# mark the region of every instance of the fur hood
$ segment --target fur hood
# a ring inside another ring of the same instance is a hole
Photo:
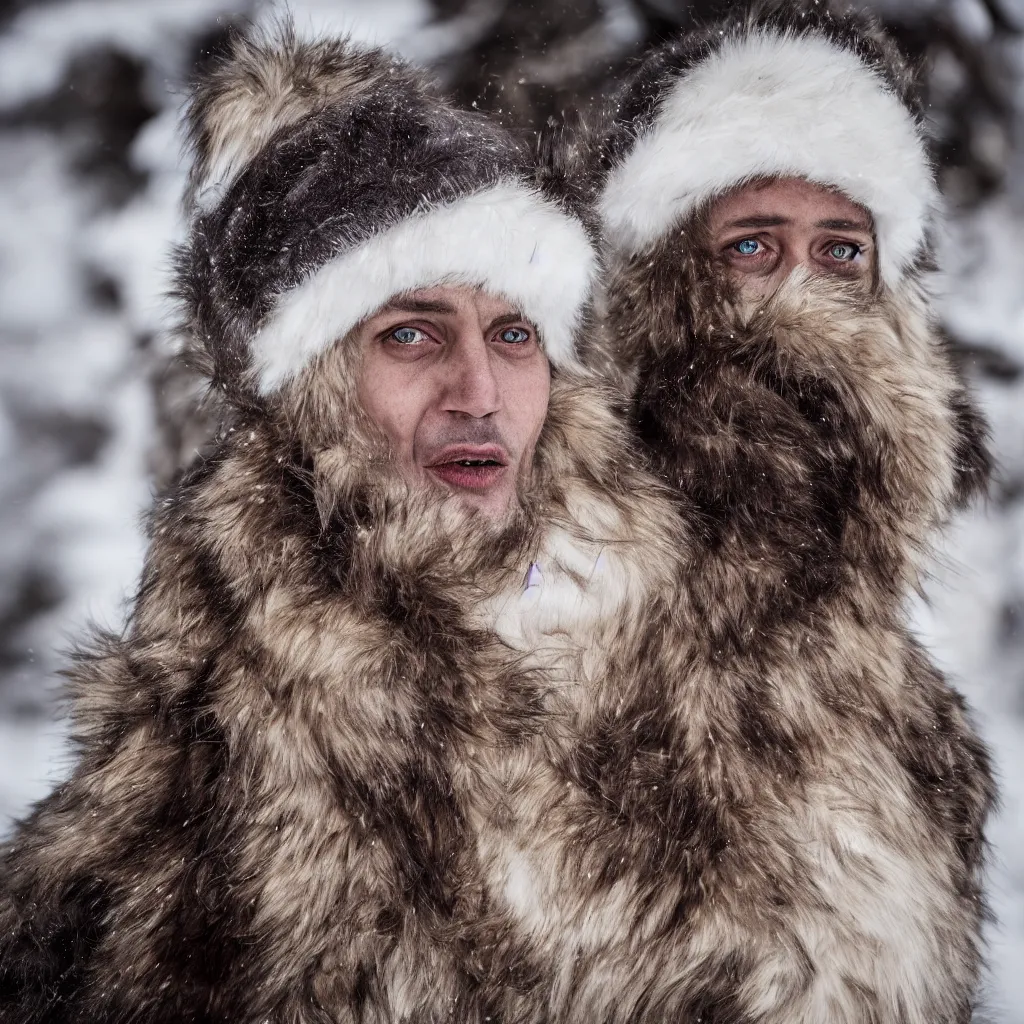
[[[939,202],[912,69],[874,22],[864,16],[831,14],[823,4],[778,3],[742,9],[725,21],[666,44],[650,54],[615,98],[613,122],[603,142],[603,174],[598,207],[607,242],[627,255],[644,252],[709,200],[750,179],[783,176],[801,177],[839,190],[873,214],[882,281],[892,287],[927,256],[929,230]]]

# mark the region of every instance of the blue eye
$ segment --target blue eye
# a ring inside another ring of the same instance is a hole
[[[500,337],[502,341],[511,344],[522,344],[530,340],[530,334],[526,329],[515,327],[510,327],[501,332]]]
[[[760,249],[760,243],[754,239],[743,239],[734,244],[734,248],[742,255],[753,255]]]
[[[405,345],[409,345],[417,343],[424,337],[423,332],[410,327],[400,327],[392,332],[391,338],[400,344]]]
[[[834,259],[841,261],[850,261],[856,258],[860,253],[860,247],[852,243],[835,243],[829,247],[829,255]]]

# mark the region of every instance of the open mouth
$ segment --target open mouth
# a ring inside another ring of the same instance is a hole
[[[441,452],[427,468],[442,481],[452,487],[476,490],[483,490],[493,485],[507,469],[507,459],[503,451],[494,446],[460,446]]]

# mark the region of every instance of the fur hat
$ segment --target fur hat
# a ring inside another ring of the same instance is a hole
[[[873,214],[882,279],[891,286],[921,257],[938,197],[910,69],[893,44],[873,23],[859,16],[833,16],[815,6],[807,9],[791,4],[734,17],[705,31],[688,35],[657,50],[642,65],[619,97],[605,153],[608,171],[598,205],[607,237],[614,250],[641,252],[706,201],[752,178],[795,175],[839,190]]]
[[[446,282],[477,285],[508,299],[537,325],[544,349],[555,366],[574,362],[574,333],[596,269],[594,253],[584,226],[535,186],[529,154],[516,139],[484,117],[452,108],[418,72],[379,50],[360,50],[344,40],[301,40],[287,27],[235,39],[229,56],[198,83],[187,110],[186,129],[193,160],[186,205],[192,221],[189,240],[178,253],[177,289],[185,307],[186,329],[205,350],[213,381],[239,398],[271,395],[393,295]]]

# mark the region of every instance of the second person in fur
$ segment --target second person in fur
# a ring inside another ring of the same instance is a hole
[[[966,708],[910,631],[907,606],[936,533],[955,508],[983,491],[989,470],[983,425],[934,322],[927,283],[938,200],[909,69],[890,40],[868,21],[778,4],[675,41],[650,54],[614,102],[614,116],[594,157],[600,176],[598,207],[607,242],[606,331],[590,357],[625,384],[631,425],[651,467],[672,490],[690,538],[679,613],[693,640],[680,646],[678,703],[667,718],[679,767],[659,784],[665,810],[693,823],[693,840],[662,865],[666,877],[678,871],[679,985],[710,993],[695,1020],[771,1024],[966,1024],[972,1019],[982,960],[984,826],[993,801],[993,772]],[[645,731],[655,716],[640,702],[620,714]]]

